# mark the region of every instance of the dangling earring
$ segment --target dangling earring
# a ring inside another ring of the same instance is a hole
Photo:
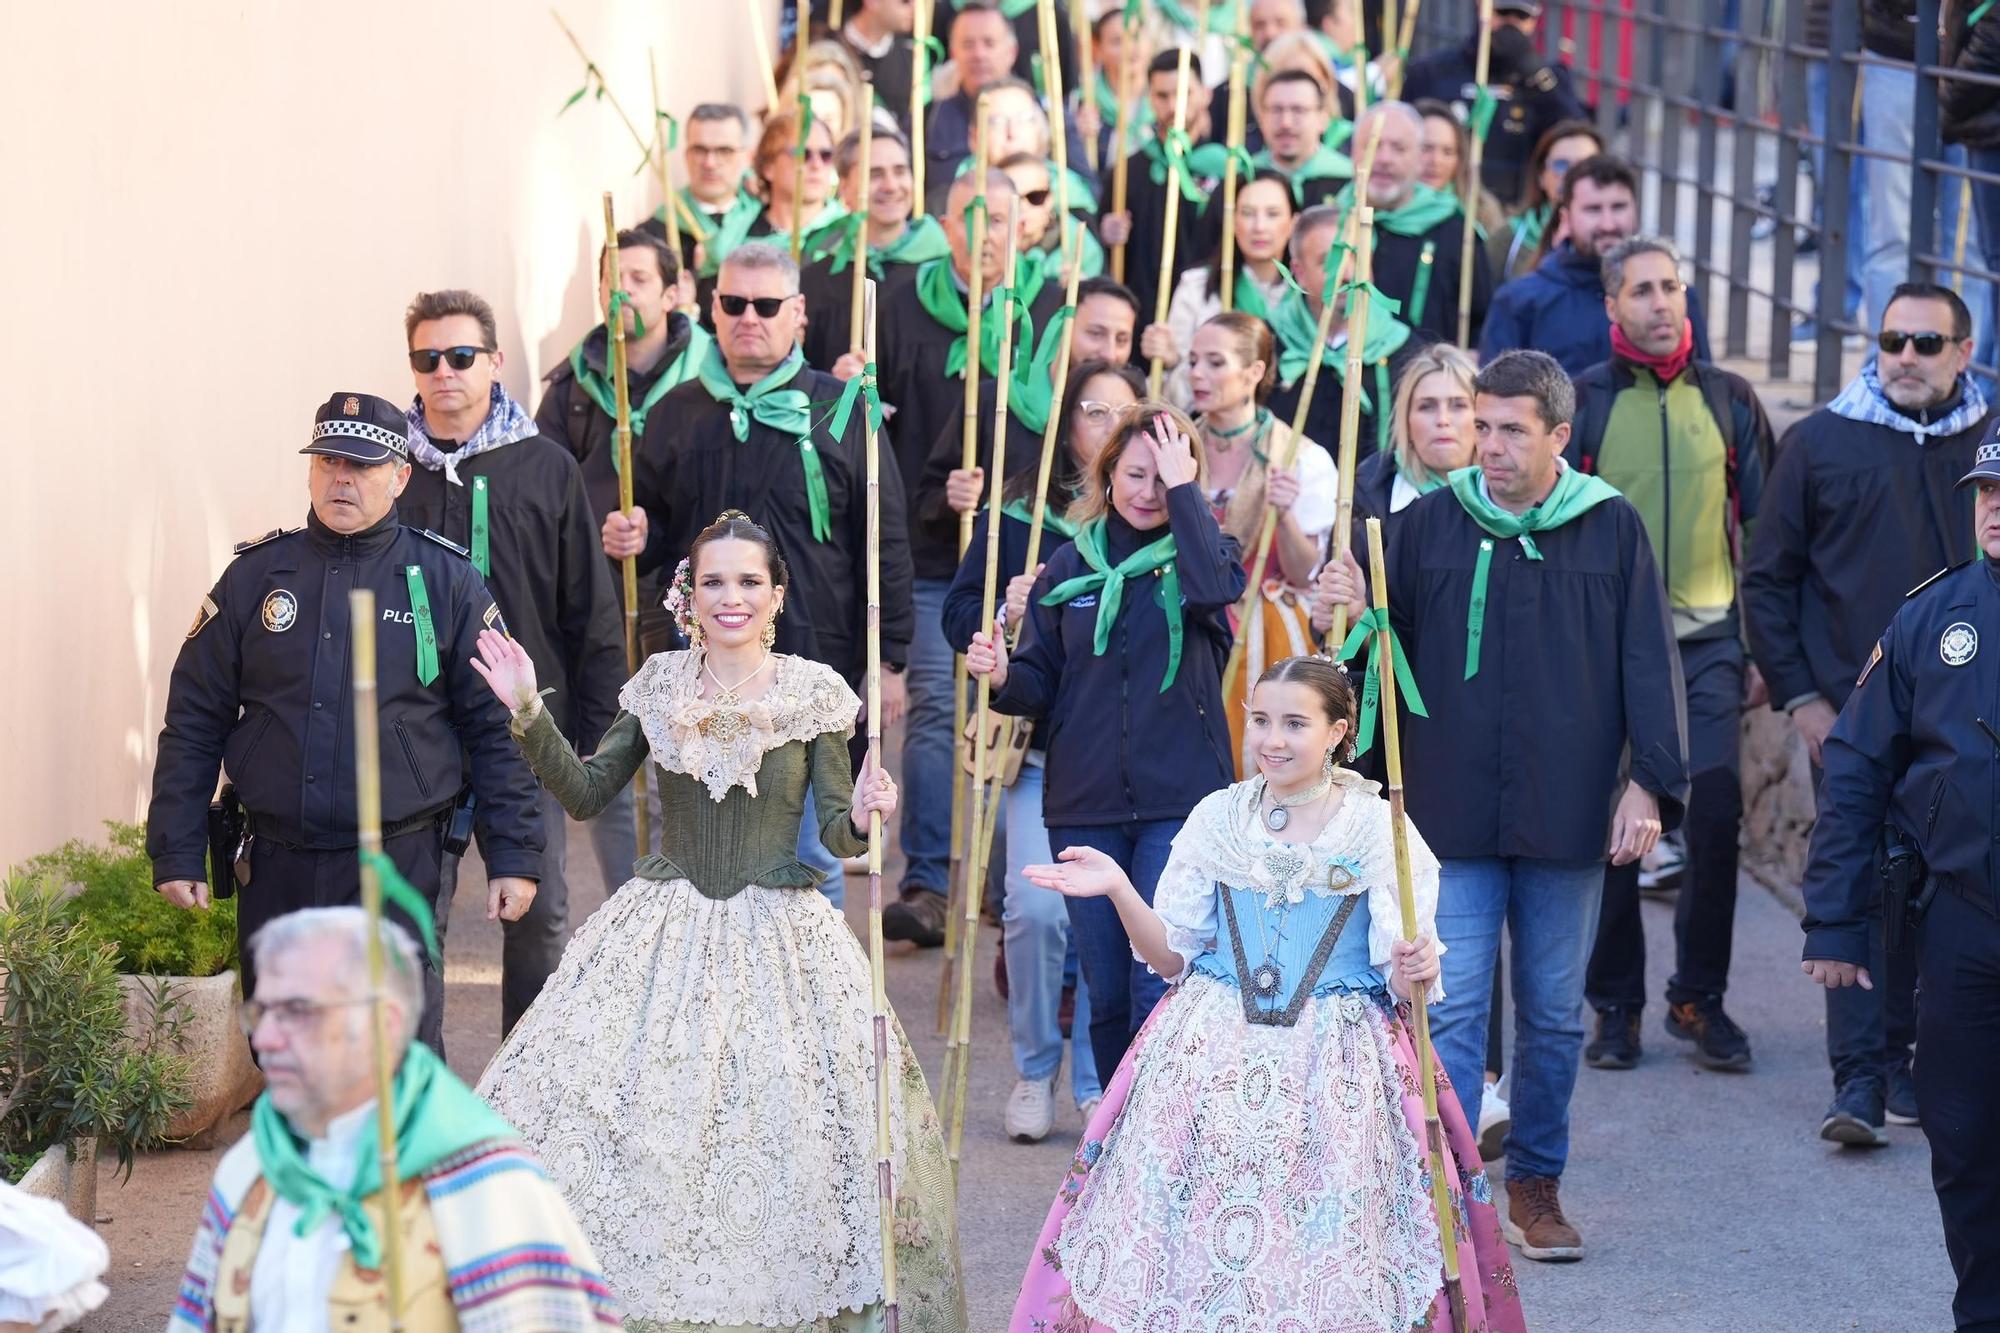
[[[1330,748],[1326,753],[1322,768],[1322,778],[1331,778],[1336,767],[1337,759],[1335,749]]]
[[[776,631],[776,619],[775,614],[772,619],[767,622],[762,632],[761,639],[762,646],[767,652],[771,651],[775,643]]]
[[[704,647],[704,631],[697,616],[686,626],[684,633],[692,649],[699,650]]]

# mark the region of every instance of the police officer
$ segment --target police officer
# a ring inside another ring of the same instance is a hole
[[[1959,486],[1975,486],[1975,536],[1983,557],[1935,576],[1911,594],[1873,650],[1823,749],[1824,778],[1806,878],[1804,971],[1825,987],[1873,986],[1884,947],[1876,918],[1894,935],[1914,924],[1919,990],[1915,1078],[1949,1256],[1958,1280],[1954,1309],[1957,1329],[2000,1330],[2000,1034],[2000,428],[1993,430]],[[1877,901],[1878,849],[1885,892]]]
[[[336,393],[319,409],[308,447],[311,507],[306,525],[245,542],[199,609],[175,664],[156,761],[147,843],[157,891],[182,909],[209,906],[207,810],[221,764],[245,813],[243,849],[216,875],[243,888],[238,917],[239,961],[245,994],[255,989],[243,943],[266,921],[296,909],[358,902],[359,888],[348,592],[359,587],[375,591],[383,851],[445,924],[438,886],[448,823],[469,792],[487,829],[488,919],[518,920],[534,899],[545,844],[535,782],[508,733],[508,716],[469,664],[479,630],[505,621],[463,548],[399,523],[395,503],[411,476],[404,412],[373,395]],[[443,978],[427,964],[422,1040],[441,1051]]]

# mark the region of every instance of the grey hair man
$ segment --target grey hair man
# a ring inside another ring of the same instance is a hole
[[[1457,341],[1457,315],[1463,256],[1464,219],[1453,194],[1421,184],[1423,118],[1408,102],[1384,101],[1371,104],[1357,121],[1352,150],[1361,154],[1372,141],[1377,145],[1364,190],[1374,213],[1373,283],[1384,293],[1401,304],[1397,317],[1407,326],[1446,340]],[[1472,251],[1471,328],[1476,337],[1492,293],[1493,281],[1485,248],[1475,244]],[[1344,206],[1355,197],[1351,185],[1340,197]]]

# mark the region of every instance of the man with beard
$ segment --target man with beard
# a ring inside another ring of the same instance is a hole
[[[1976,380],[1967,373],[1973,351],[1971,314],[1957,293],[1939,284],[1904,283],[1891,296],[1878,337],[1879,352],[1831,403],[1791,427],[1782,440],[1765,492],[1741,586],[1750,644],[1768,686],[1771,706],[1789,713],[1818,774],[1823,745],[1870,652],[1909,592],[1936,572],[1973,556],[1971,497],[1955,485],[1973,466],[1991,414]],[[1911,1049],[1915,1034],[1914,961],[1906,948],[1888,952],[1879,914],[1865,925],[1873,989],[1835,988],[1827,993],[1827,1044],[1837,1092],[1819,1131],[1829,1141],[1861,1147],[1888,1143],[1883,1121],[1917,1124],[1918,1109],[1911,1077]]]
[[[1303,210],[1330,201],[1353,176],[1353,164],[1346,156],[1326,146],[1324,140],[1336,110],[1328,92],[1312,74],[1302,70],[1280,70],[1269,78],[1253,106],[1264,147],[1252,156],[1253,169],[1271,169],[1286,177],[1292,185],[1295,203]],[[1219,245],[1219,228],[1214,237]]]
[[[1455,341],[1465,221],[1454,195],[1423,185],[1420,178],[1423,125],[1421,114],[1406,102],[1380,102],[1372,104],[1356,123],[1355,152],[1363,152],[1372,140],[1377,145],[1365,191],[1373,212],[1374,239],[1372,281],[1379,290],[1399,304],[1398,317],[1407,325],[1442,340]],[[1476,337],[1494,289],[1486,248],[1475,245],[1472,252],[1471,328]],[[1344,208],[1350,206],[1355,191],[1351,183],[1338,200]]]
[[[669,390],[695,376],[713,340],[705,330],[674,307],[682,285],[680,265],[664,239],[648,229],[629,229],[618,234],[618,248],[632,438],[635,449],[651,413]],[[615,440],[616,402],[607,325],[599,324],[546,377],[547,388],[535,416],[539,434],[567,448],[578,461],[595,528],[619,508],[620,474]],[[624,787],[588,826],[608,888],[615,888],[637,858],[631,787]],[[671,647],[670,619],[661,605],[661,581],[656,572],[640,579],[638,594],[641,653],[646,656]],[[613,294],[603,275],[604,251],[599,250],[599,309],[608,311]],[[622,571],[614,560],[611,572],[614,591],[624,612]],[[586,752],[597,743],[596,735],[572,738]]]
[[[1498,0],[1493,9],[1488,85],[1500,105],[1488,131],[1481,163],[1482,183],[1503,201],[1520,201],[1526,184],[1526,168],[1535,146],[1547,130],[1563,120],[1585,117],[1587,113],[1575,95],[1569,69],[1560,63],[1543,64],[1532,41],[1542,7],[1540,0]],[[1469,116],[1477,92],[1476,71],[1478,36],[1475,31],[1461,46],[1436,51],[1411,62],[1401,93],[1410,103],[1431,98],[1453,104],[1462,120]]]
[[[420,293],[405,314],[408,357],[418,395],[407,413],[414,470],[399,506],[406,523],[437,533],[468,551],[472,563],[486,579],[513,635],[528,650],[553,698],[562,733],[578,746],[590,749],[614,719],[626,667],[618,601],[609,567],[597,552],[596,527],[579,466],[567,449],[539,435],[528,413],[502,387],[496,321],[490,304],[467,290]],[[541,795],[547,843],[540,889],[529,913],[504,931],[501,990],[503,1035],[532,1003],[561,957],[569,930],[565,856],[566,813],[546,790]],[[484,820],[477,825],[482,855],[488,855],[496,830]],[[442,908],[448,907],[458,863],[446,866]]]
[[[1574,376],[1612,357],[1610,327],[1603,315],[1602,255],[1639,231],[1638,175],[1627,161],[1607,153],[1579,161],[1566,173],[1558,201],[1558,224],[1566,239],[1548,251],[1534,270],[1500,286],[1477,339],[1481,359],[1484,363],[1511,349],[1531,348],[1550,353]],[[1704,315],[1697,291],[1691,286],[1686,292],[1697,360],[1711,359]]]

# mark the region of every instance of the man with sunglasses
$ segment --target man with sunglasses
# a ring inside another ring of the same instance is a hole
[[[617,713],[617,696],[626,676],[622,627],[610,567],[599,554],[598,529],[578,464],[566,447],[538,433],[530,415],[501,385],[497,325],[490,304],[467,290],[419,293],[405,314],[406,341],[417,396],[406,413],[414,469],[402,504],[407,520],[464,547],[548,686],[561,730],[581,751],[591,751]],[[537,996],[558,962],[569,932],[565,814],[552,795],[540,794],[548,838],[540,891],[528,915],[504,928],[501,989],[502,1032],[508,1031]],[[496,833],[490,817],[477,824],[482,853]],[[446,867],[447,888],[456,880],[456,857]]]
[[[402,519],[397,502],[412,479],[405,414],[385,400],[361,393],[334,393],[318,411],[308,446],[311,507],[304,527],[245,541],[199,609],[174,667],[155,764],[146,835],[156,889],[174,907],[207,909],[211,895],[211,822],[227,818],[209,807],[219,766],[228,772],[222,807],[240,802],[243,827],[227,831],[212,869],[216,892],[238,894],[238,964],[246,994],[261,993],[252,952],[243,946],[263,924],[300,908],[358,903],[360,896],[351,688],[350,591],[372,589],[377,602],[376,669],[380,731],[382,852],[436,914],[442,936],[449,895],[444,889],[447,827],[467,792],[487,822],[488,918],[514,922],[531,908],[543,870],[546,829],[532,775],[508,733],[508,718],[470,664],[479,630],[509,624],[462,550]],[[427,963],[422,1041],[441,1052],[444,993],[442,975]],[[393,902],[390,916],[410,920]]]
[[[1972,467],[1993,415],[1969,367],[1973,349],[1971,313],[1948,286],[1911,282],[1894,288],[1877,338],[1878,352],[1835,399],[1785,432],[1767,483],[1740,589],[1751,646],[1767,684],[1771,706],[1789,713],[1818,775],[1828,734],[1880,637],[1911,588],[1973,555],[1971,497],[1955,485]],[[1884,1122],[1916,1124],[1919,1110],[1911,1078],[1911,1048],[1915,1037],[1914,960],[1906,947],[1889,951],[1879,918],[1864,928],[1873,989],[1835,988],[1827,996],[1827,1046],[1837,1092],[1820,1129],[1829,1141],[1862,1147],[1888,1143]]]
[[[1602,255],[1640,230],[1639,175],[1624,158],[1601,153],[1574,164],[1564,176],[1557,202],[1557,223],[1566,239],[1550,248],[1533,270],[1500,285],[1494,293],[1483,326],[1476,325],[1480,358],[1486,364],[1508,349],[1529,348],[1549,352],[1573,377],[1612,358],[1610,327],[1603,313]],[[1700,291],[1690,286],[1686,293],[1697,361],[1711,360]],[[1446,300],[1455,310],[1455,285]]]

